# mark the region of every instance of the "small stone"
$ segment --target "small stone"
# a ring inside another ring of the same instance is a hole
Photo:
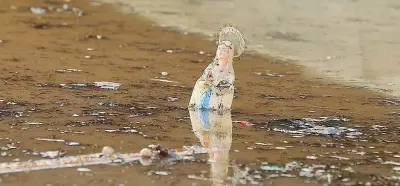
[[[108,146],[104,146],[106,147],[103,147],[102,152],[105,156],[106,155],[110,156],[114,154],[115,152],[113,148]]]
[[[100,40],[101,39],[103,39],[103,36],[99,35],[97,35],[96,38]]]
[[[143,157],[151,157],[152,155],[152,150],[151,150],[148,148],[144,148],[140,151],[140,155]]]

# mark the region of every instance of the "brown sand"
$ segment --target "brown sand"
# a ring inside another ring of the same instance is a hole
[[[150,144],[159,143],[168,148],[178,148],[184,145],[199,144],[191,129],[187,111],[179,108],[187,105],[194,82],[211,60],[215,47],[213,43],[202,39],[196,35],[183,35],[177,32],[152,26],[151,22],[141,17],[119,13],[109,6],[93,7],[86,1],[72,1],[69,5],[83,9],[87,14],[79,18],[76,14],[49,12],[40,16],[30,13],[29,6],[63,6],[59,0],[1,0],[0,5],[0,47],[2,98],[1,130],[0,143],[3,147],[12,140],[19,148],[6,151],[10,156],[0,158],[4,162],[17,158],[21,160],[38,159],[25,154],[22,150],[64,150],[69,155],[98,152],[106,145],[112,146],[120,152],[135,152]],[[392,99],[373,92],[307,78],[303,69],[290,63],[256,55],[245,54],[235,65],[237,96],[233,104],[233,120],[245,120],[260,124],[254,127],[242,127],[234,124],[231,159],[241,164],[252,163],[257,167],[262,161],[280,165],[292,161],[306,162],[313,164],[330,164],[345,168],[351,165],[357,172],[344,174],[352,180],[367,181],[377,177],[394,175],[391,166],[372,162],[378,156],[385,160],[397,160],[387,150],[399,155],[399,116],[395,112],[399,112],[399,105],[389,104],[383,100]],[[144,167],[139,164],[116,166],[93,166],[91,174],[81,174],[74,168],[0,175],[2,185],[120,185],[189,185],[194,182],[202,186],[210,183],[186,178],[188,174],[198,174],[202,171],[209,171],[209,164],[189,163],[165,167],[156,165]],[[339,137],[313,137],[297,138],[260,128],[262,124],[273,119],[296,117],[317,117],[329,115],[341,115],[353,118],[348,126],[361,126],[366,134],[365,141],[347,139]],[[121,89],[114,91],[86,88],[68,89],[58,87],[62,83],[87,83],[95,81],[110,81],[122,83]],[[339,156],[351,157],[349,151],[362,148],[367,154],[352,161],[339,161],[328,157],[315,160],[305,160],[306,155],[323,155],[327,152],[337,152]],[[306,178],[265,179],[264,185],[305,185]],[[114,114],[101,122],[90,116],[71,117],[75,114],[82,115],[84,110],[98,110]],[[104,129],[113,129],[132,125],[146,135],[105,133]],[[62,139],[81,142],[86,146],[70,147],[59,143],[35,141],[37,137]],[[256,142],[271,143],[275,146],[295,146],[284,151],[267,148],[246,149]],[[379,124],[388,127],[386,134],[378,135],[368,134],[370,126]],[[163,71],[169,72],[167,79],[177,81],[177,84],[151,81]],[[172,174],[168,176],[147,176],[148,170],[170,170]],[[79,68],[84,72],[58,73],[53,69]],[[259,76],[252,72],[267,72],[286,75],[282,77]],[[121,107],[104,107],[98,102],[119,102]],[[87,126],[73,126],[74,121],[90,121],[95,121]],[[12,117],[11,114],[23,110],[29,117]],[[39,126],[28,126],[25,122],[44,122]],[[176,102],[167,102],[168,96],[181,98]],[[84,38],[88,36],[102,35],[105,39]],[[277,96],[282,99],[266,99],[265,95]],[[18,106],[5,105],[9,101],[17,102]],[[136,113],[146,113],[138,117],[127,117]],[[333,142],[330,148],[320,147]],[[148,110],[147,106],[154,106],[158,109]],[[198,51],[205,51],[207,55],[199,55]],[[80,131],[84,134],[75,134],[70,131]],[[337,183],[342,183],[342,178],[336,178]],[[133,114],[130,107],[137,107]],[[167,53],[168,48],[175,52]],[[86,48],[95,48],[91,52]]]

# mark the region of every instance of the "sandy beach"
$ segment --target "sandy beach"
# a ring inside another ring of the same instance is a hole
[[[120,13],[111,5],[72,0],[62,12],[64,1],[52,0],[0,0],[0,56],[1,66],[0,141],[1,162],[34,160],[43,158],[31,152],[60,151],[73,155],[101,152],[103,146],[110,146],[120,153],[137,152],[150,144],[158,144],[171,149],[194,145],[201,145],[193,131],[187,106],[194,83],[214,56],[215,43],[194,34],[185,35],[171,29],[157,27],[150,20],[136,15]],[[287,61],[270,58],[264,56],[245,53],[240,60],[235,60],[236,87],[232,113],[232,121],[245,121],[255,124],[247,127],[245,122],[232,124],[232,136],[229,160],[242,169],[249,168],[248,176],[255,180],[256,185],[322,185],[329,182],[314,173],[311,177],[299,175],[299,170],[288,172],[262,169],[262,163],[281,167],[293,161],[306,165],[323,165],[320,174],[331,174],[331,185],[399,185],[400,179],[400,139],[400,100],[360,88],[346,86],[309,76],[304,68]],[[78,172],[76,168],[68,168],[5,174],[0,175],[1,185],[204,185],[211,185],[209,181],[189,178],[188,175],[210,177],[210,164],[205,161],[193,161],[165,165],[156,163],[149,166],[143,166],[137,162],[121,165],[88,166],[92,172]],[[335,117],[347,119],[339,123],[341,127],[350,128],[349,133],[338,135],[308,135],[297,137],[278,130],[284,119]],[[87,86],[71,85],[98,82],[103,81],[121,83],[120,89],[115,90]],[[78,142],[80,146],[70,146],[60,143],[34,140],[38,138],[50,138]],[[105,132],[124,127],[135,129],[137,133]],[[48,9],[45,13],[39,15],[31,12],[30,7],[40,7]],[[168,171],[168,176],[151,174],[152,171]],[[64,69],[77,69],[81,71],[68,71]],[[207,156],[201,156],[200,160],[207,160]],[[80,17],[79,9],[85,11]],[[169,72],[164,77],[160,72]]]

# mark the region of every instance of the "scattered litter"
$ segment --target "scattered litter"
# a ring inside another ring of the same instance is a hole
[[[96,38],[100,40],[103,39],[103,36],[99,35],[97,35]]]
[[[382,164],[389,164],[393,165],[400,166],[400,162],[388,161],[386,161]]]
[[[354,173],[355,171],[352,167],[348,167],[342,170],[350,172]]]
[[[155,171],[154,174],[159,175],[161,175],[166,176],[170,174],[169,172],[165,171]]]
[[[168,100],[170,102],[174,102],[178,100],[179,100],[179,98],[173,97],[168,97],[167,101]]]
[[[204,55],[206,53],[203,51],[199,51],[200,56],[201,55]]]
[[[280,150],[286,150],[288,148],[284,147],[275,147],[275,149]]]
[[[47,157],[50,158],[54,158],[59,157],[65,154],[66,153],[63,153],[59,151],[48,151],[44,152],[40,152],[40,155],[45,158]]]
[[[285,170],[285,168],[276,166],[262,165],[259,167],[263,170],[268,171],[281,171]]]
[[[86,59],[91,59],[91,56],[85,56]]]
[[[56,142],[60,142],[64,143],[66,141],[62,139],[54,139],[40,138],[36,138],[36,140],[41,141]]]
[[[314,160],[319,159],[315,156],[306,156],[306,159]]]
[[[173,50],[167,49],[169,50],[166,50],[167,53],[173,53]]]
[[[87,51],[93,51],[95,49],[91,48],[87,48]]]
[[[261,72],[255,72],[254,74],[261,76],[265,76],[278,77],[283,77],[284,75],[275,74],[275,73]]]
[[[269,143],[267,144],[259,142],[254,143],[257,145],[267,146],[274,145]]]
[[[110,82],[106,82],[102,81],[104,82],[95,82],[92,84],[81,83],[65,84],[61,84],[59,85],[63,88],[72,88],[77,87],[75,88],[82,87],[97,87],[103,89],[118,90],[121,85],[120,83]]]
[[[83,155],[62,157],[65,153],[57,151],[40,152],[43,157],[58,158],[54,159],[50,159],[32,160],[21,162],[8,162],[0,163],[0,174],[4,174],[16,172],[21,172],[37,170],[51,169],[60,168],[75,167],[79,167],[91,165],[95,165],[115,163],[125,163],[135,161],[139,161],[141,158],[139,153],[126,153],[128,154],[115,153],[111,147],[104,147],[102,153],[98,153]],[[173,149],[165,151],[159,146],[153,146],[149,149],[155,148],[153,152],[157,154],[159,158],[163,157],[170,161],[179,160],[187,160],[191,157],[196,154],[200,154],[207,153],[207,149],[199,146],[183,146],[184,150],[177,150]],[[165,175],[164,171],[160,171],[159,174],[161,175]],[[168,171],[166,175],[169,175]],[[165,153],[167,153],[165,157]]]
[[[29,122],[25,124],[32,125],[43,125],[43,123],[37,122]]]
[[[87,168],[77,168],[77,171],[80,172],[91,172],[91,169]]]
[[[66,73],[75,72],[80,72],[83,70],[75,69],[57,69],[54,71],[62,73],[68,72]]]
[[[82,145],[78,142],[66,142],[65,145],[72,146],[79,146]]]
[[[38,15],[46,13],[46,10],[44,8],[36,7],[31,7],[30,9],[33,14],[37,14]]]
[[[358,136],[362,134],[361,132],[357,132],[356,133],[357,129],[343,127],[339,127],[339,125],[346,121],[350,120],[346,118],[330,117],[322,117],[318,118],[313,118],[291,119],[284,119],[269,121],[267,127],[271,128],[275,131],[286,133],[296,136],[301,136],[314,134],[315,135],[340,135],[344,134],[347,136],[354,137]],[[318,125],[314,124],[318,122]]]
[[[247,121],[233,121],[233,123],[239,123],[240,126],[253,126],[256,125]]]
[[[393,170],[396,171],[400,171],[400,167],[393,167]]]
[[[161,75],[165,76],[169,74],[168,72],[161,72]]]
[[[122,127],[124,128],[116,129],[109,129],[105,130],[105,132],[110,133],[137,133],[138,131],[129,127]]]
[[[350,158],[338,156],[330,156],[331,158],[335,158],[339,160],[350,160]]]
[[[153,78],[149,80],[164,82],[171,83],[177,83],[179,82],[173,81],[162,79],[157,79]]]

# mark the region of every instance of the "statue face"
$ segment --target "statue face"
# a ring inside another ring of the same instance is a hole
[[[224,41],[219,44],[217,49],[216,54],[217,59],[222,60],[228,60],[233,58],[233,55],[234,51],[232,43],[228,41]]]

